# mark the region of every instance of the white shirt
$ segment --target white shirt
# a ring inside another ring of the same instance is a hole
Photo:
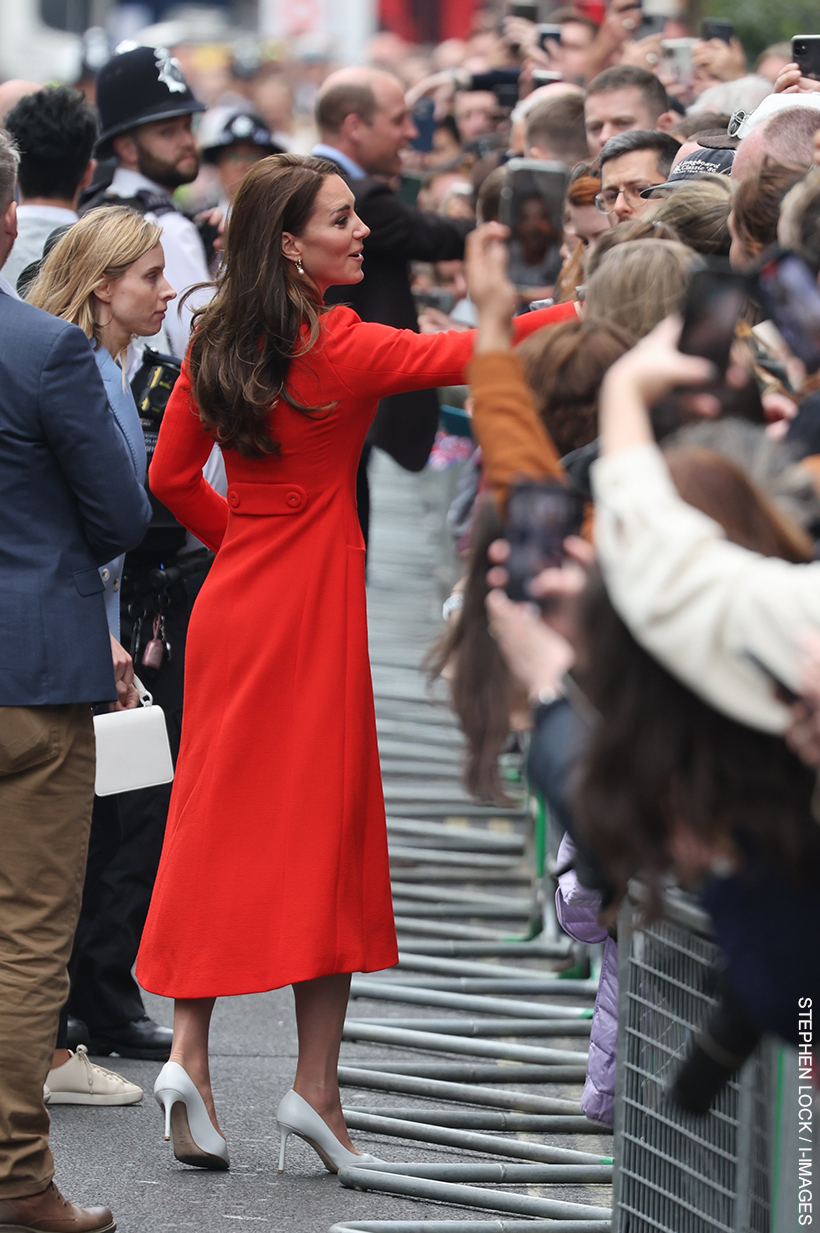
[[[54,230],[60,226],[73,224],[78,218],[77,213],[64,207],[41,205],[23,205],[18,206],[17,212],[18,234],[3,269],[4,276],[15,288],[20,273],[29,265],[42,257],[45,242]]]
[[[727,541],[720,525],[680,498],[658,447],[647,444],[606,456],[595,463],[591,471],[595,508],[595,541],[610,600],[640,645],[689,688],[715,708],[741,723],[772,733],[783,733],[790,719],[789,712],[773,695],[772,684],[743,654],[748,650],[788,686],[796,689],[801,651],[796,638],[806,629],[820,630],[820,562],[795,564],[757,554]]]
[[[203,245],[195,225],[175,208],[158,216],[149,211],[145,214],[146,218],[157,223],[162,228],[162,241],[165,258],[165,276],[179,297],[194,284],[212,281],[207,264]],[[180,360],[186,353],[190,332],[191,316],[195,308],[211,299],[211,290],[205,290],[187,301],[180,316],[178,312],[178,300],[170,302],[164,325],[173,352]],[[172,199],[168,191],[138,172],[118,167],[108,190],[109,195],[130,198],[143,189]]]

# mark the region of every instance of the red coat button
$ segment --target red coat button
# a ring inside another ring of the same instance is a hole
[[[228,495],[228,499],[231,506],[235,508],[239,506],[240,502],[240,497],[235,491],[231,491]]]
[[[286,499],[287,504],[293,508],[298,508],[302,503],[302,496],[297,492],[291,492],[287,494]]]

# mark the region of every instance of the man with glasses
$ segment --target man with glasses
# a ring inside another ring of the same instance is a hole
[[[602,213],[613,215],[617,222],[628,221],[641,215],[652,207],[652,199],[640,197],[643,191],[653,186],[665,183],[680,143],[668,134],[652,130],[636,130],[610,138],[601,152],[599,160],[601,171],[601,190],[594,202]]]

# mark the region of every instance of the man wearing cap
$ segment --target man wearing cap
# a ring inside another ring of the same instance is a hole
[[[199,155],[192,129],[192,116],[207,109],[191,92],[177,60],[164,48],[137,47],[115,54],[97,73],[96,92],[102,131],[95,151],[99,159],[116,158],[117,164],[111,183],[84,203],[81,213],[113,199],[132,205],[162,227],[165,258],[165,275],[180,298],[189,286],[211,280],[203,244],[195,224],[179,211],[171,196],[177,188],[194,180],[199,172]],[[196,304],[189,299],[179,312],[174,305],[164,324],[173,352],[181,359],[187,349],[191,316]]]

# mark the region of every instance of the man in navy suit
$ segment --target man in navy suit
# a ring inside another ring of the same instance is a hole
[[[99,1233],[116,1228],[108,1208],[82,1209],[65,1201],[55,1186],[42,1088],[50,1066],[60,1010],[68,991],[66,967],[79,910],[94,789],[95,763],[92,704],[118,700],[131,665],[121,665],[116,681],[98,566],[138,544],[149,524],[150,507],[109,406],[88,340],[82,330],[0,292],[0,853],[0,1059],[0,1231],[9,1225],[20,1232],[70,1228],[75,1233]],[[18,155],[10,138],[0,129],[0,268],[16,236],[14,192]]]

